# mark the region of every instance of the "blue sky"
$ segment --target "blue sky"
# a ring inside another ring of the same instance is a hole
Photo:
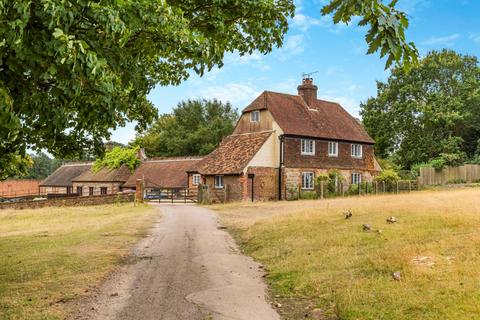
[[[301,81],[302,73],[317,71],[313,76],[315,84],[319,87],[318,94],[319,98],[340,102],[353,116],[358,116],[360,102],[376,94],[376,81],[387,79],[389,72],[384,70],[385,60],[381,60],[378,55],[366,55],[367,46],[364,40],[365,29],[354,25],[333,25],[330,17],[321,17],[320,10],[327,0],[297,0],[296,5],[296,15],[292,20],[282,48],[275,49],[268,55],[255,54],[241,57],[235,54],[227,54],[222,69],[215,69],[201,77],[194,75],[179,86],[157,87],[150,93],[149,98],[161,113],[169,113],[178,102],[190,98],[215,98],[225,101],[229,101],[240,111],[264,90],[268,90],[296,94],[296,87]],[[425,55],[428,51],[435,49],[449,48],[461,53],[480,56],[480,0],[399,0],[398,7],[408,13],[410,24],[407,34],[410,41],[414,41],[421,55]],[[113,132],[111,140],[126,143],[135,137],[135,133],[133,123]]]

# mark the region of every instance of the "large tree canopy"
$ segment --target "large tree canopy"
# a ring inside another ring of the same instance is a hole
[[[396,162],[406,169],[417,163],[426,162],[439,158],[448,164],[456,164],[467,158],[471,158],[475,155],[480,137],[480,69],[477,58],[473,56],[461,55],[449,50],[439,52],[433,51],[420,61],[419,65],[408,72],[401,68],[395,68],[386,83],[377,82],[378,94],[361,105],[361,113],[365,127],[369,133],[376,141],[376,151],[379,156],[386,157],[393,155]]]
[[[177,84],[186,79],[191,70],[199,74],[216,66],[222,66],[224,53],[236,51],[241,55],[256,51],[266,54],[275,46],[280,46],[288,26],[288,20],[294,13],[293,0],[66,0],[0,0],[0,178],[10,174],[12,169],[18,169],[27,164],[25,158],[28,148],[36,150],[45,149],[57,158],[74,157],[103,152],[102,140],[110,138],[109,131],[130,121],[136,121],[139,129],[144,129],[156,116],[156,110],[146,98],[148,92],[157,84],[164,85]],[[414,46],[405,42],[404,33],[407,23],[404,14],[393,9],[396,1],[384,6],[381,0],[333,0],[323,10],[324,14],[332,14],[335,22],[349,22],[352,16],[362,16],[361,24],[369,24],[371,28],[366,38],[372,52],[379,50],[382,55],[389,54],[388,64],[393,60],[410,62],[414,57]]]
[[[145,132],[139,135],[132,144],[144,147],[147,155],[151,157],[160,156],[173,156],[204,155],[209,153],[215,149],[223,138],[232,132],[238,116],[237,112],[229,103],[225,103],[215,100],[190,100],[180,103],[173,110],[172,114],[168,114],[162,115],[154,125]]]

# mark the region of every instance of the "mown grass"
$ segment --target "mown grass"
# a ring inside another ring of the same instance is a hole
[[[82,207],[49,208],[17,211],[13,210],[0,210],[0,319],[62,319],[68,311],[66,302],[85,293],[88,289],[97,284],[118,264],[134,242],[144,235],[156,217],[155,209],[145,205],[135,207],[131,204]]]
[[[233,232],[245,252],[264,264],[269,271],[267,279],[273,290],[273,296],[284,304],[281,310],[285,319],[298,319],[308,313],[307,309],[322,308],[326,319],[480,319],[480,188],[450,191],[428,191],[401,195],[379,196],[312,201],[283,202],[254,204],[232,204],[213,207],[221,212],[221,219]],[[354,216],[349,220],[344,219],[342,211],[351,209]],[[363,223],[371,224],[373,231],[365,233],[362,228]],[[401,281],[395,281],[391,275],[396,271],[401,271]],[[396,216],[398,223],[386,224],[388,216]]]

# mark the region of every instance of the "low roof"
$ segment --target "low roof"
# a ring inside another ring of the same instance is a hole
[[[240,174],[272,133],[272,131],[267,132],[247,133],[227,136],[220,144],[219,147],[206,157],[198,166],[198,172],[205,175],[221,174],[228,175]]]
[[[252,103],[243,110],[243,113],[255,110],[262,110],[266,109],[270,111],[273,117],[285,134],[346,141],[359,142],[373,144],[374,140],[369,136],[359,121],[350,115],[340,104],[318,99],[314,100],[311,106],[307,106],[304,99],[301,96],[265,91],[259,96]]]
[[[72,186],[73,179],[77,177],[91,168],[92,164],[91,162],[87,163],[68,163],[61,166],[49,176],[44,180],[40,184],[40,186],[47,187],[49,186],[54,187],[67,187]]]
[[[123,165],[120,168],[116,169],[103,168],[98,171],[94,172],[92,168],[86,171],[72,180],[72,181],[77,182],[124,182],[128,180],[132,173],[127,166]]]
[[[143,162],[130,177],[123,186],[130,188],[136,187],[136,179],[145,179],[145,187],[150,188],[183,188],[188,186],[188,176],[187,172],[196,171],[196,165],[203,159],[198,157],[180,158],[163,158],[160,160],[148,160]]]

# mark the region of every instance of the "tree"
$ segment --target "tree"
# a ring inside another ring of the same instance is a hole
[[[152,157],[159,156],[173,156],[204,155],[209,153],[215,149],[224,137],[232,133],[236,121],[238,117],[237,110],[233,108],[229,103],[223,103],[217,100],[189,100],[179,103],[173,110],[172,114],[168,114],[162,115],[154,125],[136,138],[133,144],[145,148],[147,155]]]
[[[104,151],[102,141],[109,138],[111,130],[135,120],[139,130],[145,129],[157,116],[156,110],[145,97],[155,85],[175,85],[186,79],[192,70],[200,75],[216,66],[222,67],[225,53],[237,51],[241,56],[256,51],[265,54],[281,44],[294,10],[293,0],[170,0],[97,0],[44,0],[40,1],[22,0],[0,0],[0,109],[0,177],[10,175],[12,170],[26,168],[26,153],[28,149],[45,150],[57,158],[82,158],[87,154],[101,155]],[[383,5],[381,0],[333,0],[323,10],[324,14],[332,13],[335,22],[348,22],[353,15],[363,16],[362,24],[371,24],[366,40],[370,45],[369,53],[380,50],[382,56],[388,53],[387,65],[393,60],[407,62],[413,59],[415,51],[413,46],[405,43],[404,30],[408,24],[404,14],[394,9],[395,0],[389,5]]]
[[[142,163],[138,156],[139,147],[127,148],[118,147],[114,147],[105,153],[103,157],[96,160],[93,165],[93,171],[97,172],[103,168],[107,168],[112,170],[120,168],[123,165],[127,166],[132,172]]]
[[[394,68],[387,82],[377,82],[377,97],[368,99],[366,103],[361,104],[361,113],[366,130],[376,141],[376,152],[381,157],[392,156],[397,163],[406,169],[417,163],[429,162],[433,159],[439,159],[448,165],[456,165],[474,156],[480,136],[480,70],[477,58],[473,56],[462,55],[450,50],[444,50],[440,52],[432,51],[408,72],[399,67]]]
[[[26,175],[21,178],[36,179],[41,180],[47,177],[59,167],[62,163],[62,161],[57,159],[53,159],[44,153],[42,152],[30,156],[33,164],[28,168],[28,171]]]

